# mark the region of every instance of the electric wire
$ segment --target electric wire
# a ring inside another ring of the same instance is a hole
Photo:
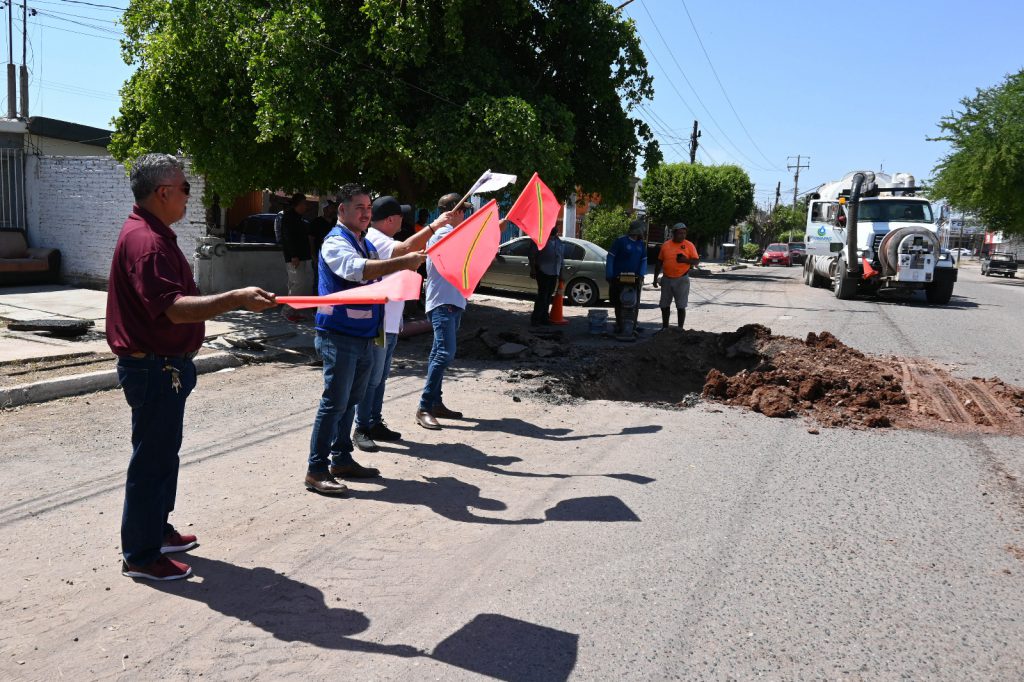
[[[724,96],[737,121],[751,143],[760,155],[777,171],[782,172],[780,168],[765,155],[747,129],[728,95],[726,90],[716,70],[704,45],[691,14],[686,4],[685,0],[680,0],[696,37],[699,45]]]
[[[732,140],[704,102],[688,77],[661,31],[657,22],[651,14],[644,0],[640,0],[640,4],[677,69],[712,122],[722,135],[743,159],[753,167],[762,171],[769,171],[773,169],[764,167],[745,154],[739,146]],[[657,63],[677,94],[696,119],[702,118],[696,114],[679,92],[671,78],[668,77],[668,73],[654,55],[653,50],[649,50],[648,55]],[[704,130],[707,132],[707,125]]]

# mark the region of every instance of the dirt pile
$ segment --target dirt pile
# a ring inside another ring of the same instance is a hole
[[[824,426],[860,428],[920,428],[959,432],[1024,434],[1024,390],[995,378],[963,380],[930,363],[918,360],[869,356],[846,345],[827,332],[809,334],[805,340],[774,335],[762,325],[748,325],[726,334],[668,329],[638,343],[599,349],[574,348],[569,356],[515,377],[515,383],[541,382],[534,394],[549,401],[567,395],[575,398],[657,403],[680,407],[692,406],[699,396],[780,418],[804,416]]]
[[[710,371],[702,391],[705,397],[721,400],[729,404],[745,406],[771,417],[787,417],[806,413],[825,426],[887,427],[900,423],[908,403],[898,369],[893,362],[870,357],[843,344],[827,331],[820,334],[810,333],[804,342],[790,337],[759,336],[758,350],[762,360],[755,368],[730,375],[717,369]]]

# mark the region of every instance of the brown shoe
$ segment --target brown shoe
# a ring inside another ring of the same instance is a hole
[[[368,478],[377,477],[381,474],[377,468],[364,467],[354,461],[350,464],[338,466],[334,465],[329,465],[329,473],[333,476],[337,477],[358,478]]]
[[[436,419],[430,412],[423,410],[417,410],[415,417],[416,422],[421,426],[427,429],[434,430],[439,430],[442,428]]]
[[[336,480],[332,474],[328,472],[316,473],[308,472],[305,477],[305,485],[307,490],[316,492],[326,495],[346,495],[348,491],[347,487]]]
[[[464,413],[451,410],[442,403],[439,403],[434,405],[430,412],[436,418],[462,419]]]

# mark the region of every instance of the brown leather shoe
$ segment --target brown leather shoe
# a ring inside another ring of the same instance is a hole
[[[307,490],[326,495],[346,495],[348,491],[347,487],[336,480],[332,474],[327,472],[317,473],[308,472],[305,477],[305,485]]]
[[[442,402],[434,405],[430,412],[436,418],[462,419],[464,413],[448,409]]]
[[[368,478],[377,477],[381,474],[377,468],[365,467],[354,461],[350,464],[338,466],[334,465],[329,465],[329,473],[333,476],[337,477],[358,478]]]
[[[435,418],[430,412],[423,410],[417,410],[415,417],[416,422],[421,426],[427,429],[434,430],[439,430],[442,428]]]

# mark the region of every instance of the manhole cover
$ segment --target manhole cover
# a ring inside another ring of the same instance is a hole
[[[85,334],[95,323],[91,320],[69,319],[43,319],[39,320],[13,321],[8,323],[7,328],[13,331],[36,332],[47,332],[55,336],[64,337],[73,337]]]

